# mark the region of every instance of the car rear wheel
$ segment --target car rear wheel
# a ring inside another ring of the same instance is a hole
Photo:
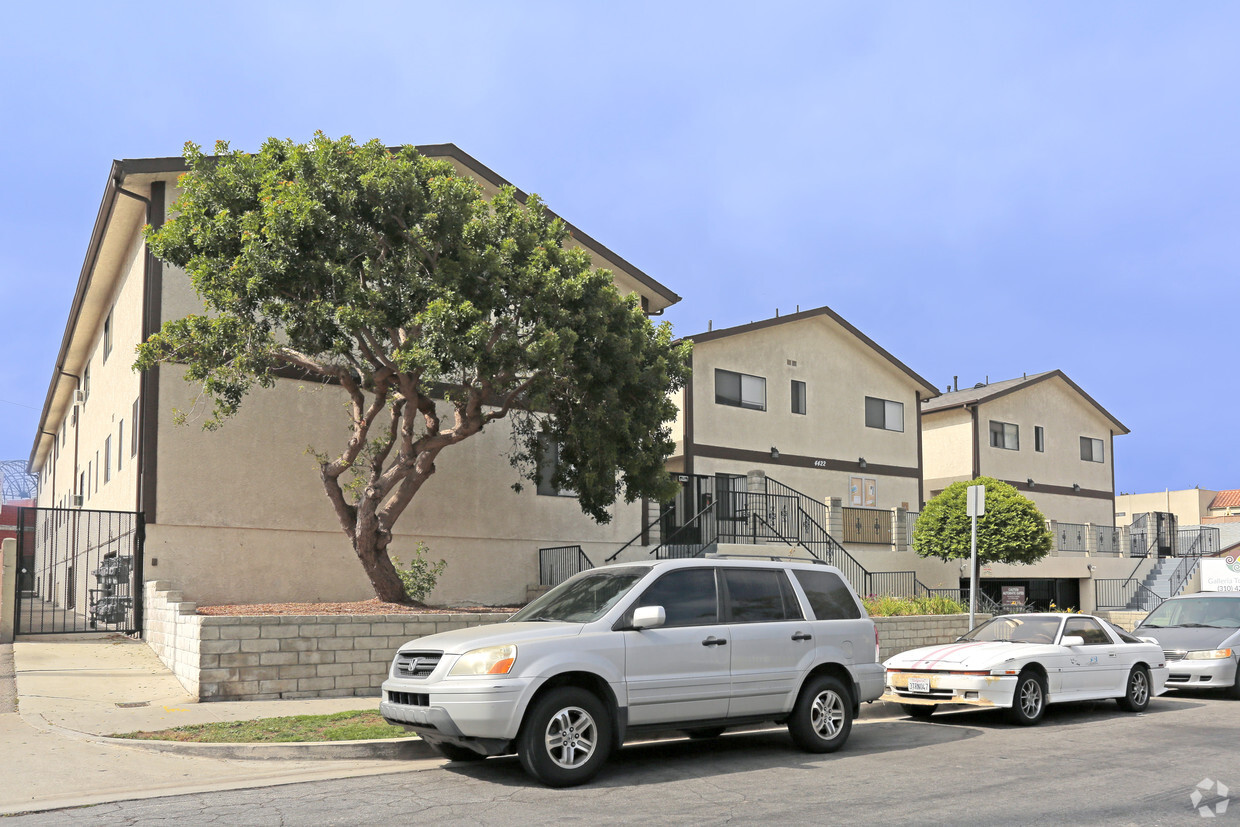
[[[1150,700],[1150,681],[1149,674],[1145,667],[1139,665],[1133,667],[1128,677],[1125,695],[1116,700],[1121,709],[1132,712],[1142,712],[1148,707]]]
[[[484,760],[486,756],[466,747],[452,744],[442,743],[433,745],[433,749],[449,761],[456,762],[471,762]]]
[[[537,700],[527,712],[518,740],[518,756],[523,768],[532,776],[550,787],[567,787],[582,784],[592,779],[609,757],[613,745],[611,717],[606,706],[596,695],[582,688],[565,686],[554,689]]]
[[[914,718],[925,720],[931,718],[937,709],[937,705],[926,705],[900,704],[902,710],[908,715]]]
[[[836,751],[845,743],[850,733],[853,715],[850,696],[841,681],[835,677],[824,675],[812,679],[804,686],[787,724],[791,737],[798,747],[809,752],[824,753]]]
[[[1014,694],[1012,707],[1007,710],[1007,717],[1010,722],[1027,726],[1036,725],[1041,719],[1045,711],[1046,701],[1046,685],[1041,676],[1033,670],[1024,670],[1018,677]]]

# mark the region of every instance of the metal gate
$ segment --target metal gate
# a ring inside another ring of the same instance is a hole
[[[24,635],[87,632],[136,632],[142,629],[142,557],[145,529],[142,513],[76,509],[22,508],[18,518],[18,551],[19,579],[17,592],[15,633]]]

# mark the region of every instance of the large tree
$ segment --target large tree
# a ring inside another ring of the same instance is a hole
[[[975,485],[985,485],[985,515],[978,519],[977,541],[978,564],[995,563],[1031,564],[1045,556],[1052,547],[1053,538],[1046,526],[1045,518],[1033,502],[1021,494],[1011,485],[990,477],[980,477],[974,480],[953,483],[926,504],[915,525],[913,540],[914,550],[922,557],[936,557],[946,560],[971,559],[971,518],[966,515],[967,487]]]
[[[652,325],[633,296],[621,296],[607,271],[592,268],[589,254],[571,244],[567,225],[547,212],[535,195],[522,203],[509,186],[488,200],[477,182],[456,172],[449,162],[422,157],[414,148],[331,139],[319,133],[308,145],[271,138],[253,155],[217,143],[214,157],[187,143],[187,166],[171,221],[145,232],[154,255],[186,270],[207,312],[171,321],[140,347],[136,367],[145,369],[162,362],[179,363],[214,406],[205,427],[215,427],[238,410],[248,392],[291,372],[340,386],[347,402],[352,433],[343,448],[314,452],[324,490],[380,600],[403,601],[403,588],[387,553],[396,521],[431,475],[442,452],[507,416],[513,422],[515,479],[535,481],[545,446],[557,446],[553,484],[574,490],[585,513],[604,523],[616,498],[666,497],[675,490],[663,463],[670,450],[671,393],[683,386],[688,374],[688,346],[674,344],[668,324]]]

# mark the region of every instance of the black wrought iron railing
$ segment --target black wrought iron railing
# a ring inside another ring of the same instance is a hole
[[[1213,555],[1221,551],[1221,533],[1217,527],[1198,526],[1178,530],[1176,536],[1176,556],[1183,557],[1197,557]]]
[[[667,518],[675,514],[675,502],[660,511],[660,514],[647,524],[632,538],[611,555],[604,559],[604,563],[609,563],[614,562],[623,551],[628,548],[648,534],[649,530],[662,523]]]
[[[555,547],[539,548],[539,557],[540,586],[556,586],[579,573],[591,569],[593,565],[579,544]]]
[[[1123,548],[1122,544],[1123,530],[1110,526],[1093,525],[1092,529],[1096,542],[1095,546],[1097,554],[1103,554],[1121,556]]]

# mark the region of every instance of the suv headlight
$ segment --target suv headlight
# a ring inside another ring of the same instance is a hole
[[[1233,650],[1229,648],[1224,649],[1208,650],[1201,650],[1189,651],[1184,658],[1193,660],[1206,659],[1223,659],[1232,657]]]
[[[449,676],[507,675],[514,665],[517,652],[516,645],[501,645],[472,650],[461,656],[450,670]]]

